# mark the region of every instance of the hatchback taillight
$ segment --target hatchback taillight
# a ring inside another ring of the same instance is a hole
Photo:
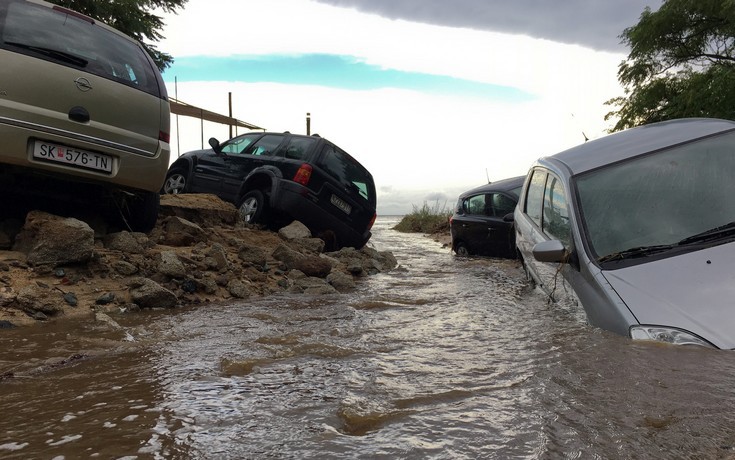
[[[159,140],[164,141],[162,142],[169,143],[170,141],[170,133],[169,133],[163,131],[159,131]]]
[[[301,165],[301,166],[294,176],[293,180],[298,183],[304,186],[307,186],[310,180],[312,173],[313,169],[311,165],[305,163]]]

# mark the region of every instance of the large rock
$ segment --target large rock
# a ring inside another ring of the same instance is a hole
[[[16,238],[13,250],[25,253],[29,264],[36,265],[62,265],[87,262],[92,258],[94,251],[94,232],[88,224],[77,219],[71,218],[65,218],[39,211],[32,211],[27,214],[25,224]]]
[[[163,228],[163,234],[161,240],[161,244],[172,246],[190,246],[200,242],[207,241],[207,233],[198,225],[188,220],[178,217],[169,217],[164,219],[162,226]]]
[[[63,304],[60,299],[61,293],[57,295],[53,295],[49,287],[45,287],[35,284],[31,284],[21,289],[18,293],[16,301],[21,309],[30,315],[40,312],[46,315],[53,316],[63,312]]]
[[[174,293],[155,282],[149,279],[141,278],[136,278],[130,282],[129,287],[132,302],[143,308],[168,308],[175,307],[178,303],[178,298]]]
[[[223,224],[229,226],[236,224],[240,218],[237,208],[232,204],[224,201],[212,194],[197,194],[167,195],[162,195],[160,202],[160,216],[175,216],[205,227],[209,227]]]
[[[242,244],[238,251],[238,255],[241,260],[251,265],[260,269],[265,268],[267,261],[267,257],[266,253],[262,248],[250,245]]]
[[[296,239],[307,238],[311,238],[312,234],[310,230],[302,223],[299,221],[293,221],[292,223],[282,228],[278,232],[279,236],[288,241]]]
[[[281,262],[289,269],[293,269],[298,261],[306,257],[306,256],[284,244],[281,244],[273,251],[272,256],[273,258]]]
[[[146,252],[147,236],[143,233],[136,234],[126,231],[122,231],[120,232],[112,233],[105,236],[104,241],[105,248],[113,250],[117,250],[129,254],[142,254]]]
[[[164,251],[160,253],[160,257],[158,261],[158,272],[164,275],[174,278],[182,278],[186,277],[187,273],[186,267],[184,265],[178,257],[176,253],[172,251]]]
[[[299,270],[308,276],[322,278],[326,278],[330,273],[332,269],[332,264],[327,260],[317,256],[306,256],[295,261],[292,268]]]

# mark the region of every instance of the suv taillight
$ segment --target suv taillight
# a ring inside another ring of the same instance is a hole
[[[293,180],[298,183],[304,186],[307,186],[310,180],[313,169],[311,165],[305,163],[301,165],[301,166],[294,176]]]
[[[377,214],[375,213],[370,221],[369,225],[368,226],[368,230],[370,230],[373,226],[376,220],[377,216]]]

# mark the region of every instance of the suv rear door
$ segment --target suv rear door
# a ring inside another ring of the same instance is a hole
[[[368,230],[375,215],[376,198],[374,182],[372,176],[358,161],[330,142],[326,142],[317,160],[309,187],[318,192],[320,206],[346,223],[358,233],[362,234]]]

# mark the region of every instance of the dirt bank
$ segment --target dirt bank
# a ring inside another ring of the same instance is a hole
[[[22,222],[0,221],[0,260],[0,327],[31,325],[40,321],[48,321],[113,312],[131,312],[144,308],[169,308],[260,297],[280,293],[318,295],[351,291],[363,277],[396,267],[395,259],[390,252],[380,252],[367,247],[358,251],[351,247],[325,254],[323,241],[312,237],[298,221],[277,232],[243,224],[233,206],[209,194],[163,195],[158,223],[149,234],[109,231],[102,222],[90,222],[33,211]]]

